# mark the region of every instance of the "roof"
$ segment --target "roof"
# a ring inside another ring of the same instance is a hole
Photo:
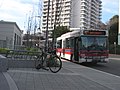
[[[21,33],[22,33],[22,31],[19,27],[16,22],[5,21],[1,20],[0,23],[1,24],[13,24],[18,28]]]

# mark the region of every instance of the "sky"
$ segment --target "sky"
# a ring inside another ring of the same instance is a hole
[[[40,0],[0,0],[0,20],[14,22],[16,22],[18,26],[21,30],[26,30],[28,26],[28,20],[29,16],[31,17],[32,15],[32,21],[33,19],[35,23],[35,16],[37,21],[37,19],[41,19],[36,16],[38,16],[38,12],[39,12],[41,11],[38,11],[39,1]]]
[[[8,21],[12,22],[16,22],[20,29],[25,31],[27,29],[28,25],[28,17],[31,16],[33,17],[31,18],[35,20],[36,17],[36,24],[37,22],[38,24],[37,20],[41,19],[39,17],[38,19],[38,14],[41,15],[40,11],[42,10],[38,10],[38,6],[41,6],[39,5],[40,1],[39,3],[40,0],[0,0],[0,20]],[[102,17],[101,21],[104,23],[108,22],[110,18],[111,18],[115,15],[118,15],[119,13],[119,0],[102,0],[102,15],[101,19]]]

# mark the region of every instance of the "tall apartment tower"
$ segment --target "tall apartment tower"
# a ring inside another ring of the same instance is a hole
[[[57,27],[58,25],[62,26],[66,26],[70,28],[79,28],[83,29],[98,28],[98,26],[100,22],[101,17],[101,13],[102,7],[101,9],[102,4],[101,0],[50,0],[49,18],[48,25],[48,30],[50,30],[50,31],[54,29],[54,25],[55,23]],[[48,4],[48,0],[44,0],[43,7],[43,15],[42,30],[45,31],[46,29],[47,20]],[[56,19],[56,23],[55,21]]]

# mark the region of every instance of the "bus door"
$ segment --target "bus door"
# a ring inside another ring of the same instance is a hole
[[[79,44],[78,46],[79,42],[78,37],[75,37],[74,40],[74,49],[73,56],[75,61],[79,61]]]

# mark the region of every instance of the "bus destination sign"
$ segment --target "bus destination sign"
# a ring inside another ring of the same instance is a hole
[[[104,31],[90,31],[87,30],[83,31],[83,34],[86,35],[106,35],[106,32]]]

